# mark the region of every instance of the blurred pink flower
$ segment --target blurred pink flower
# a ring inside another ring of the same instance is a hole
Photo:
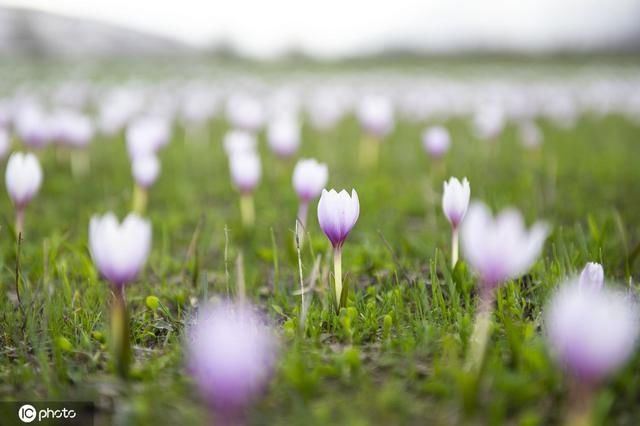
[[[568,373],[585,384],[596,384],[619,369],[634,351],[638,334],[638,323],[637,306],[623,293],[605,288],[586,287],[573,280],[561,285],[551,299],[545,311],[545,323],[550,350],[557,361]]]
[[[239,412],[265,391],[274,370],[277,357],[277,338],[271,330],[259,317],[249,305],[245,304],[227,302],[222,304],[205,306],[199,312],[195,324],[191,326],[187,333],[187,359],[188,369],[208,406],[218,414],[227,417],[238,416]]]
[[[530,230],[526,230],[522,216],[516,209],[505,209],[494,218],[488,208],[479,201],[471,204],[461,229],[461,239],[463,251],[466,259],[479,275],[481,285],[488,289],[493,289],[508,280],[516,278],[525,273],[533,264],[540,254],[549,231],[548,226],[540,222],[533,225]]]

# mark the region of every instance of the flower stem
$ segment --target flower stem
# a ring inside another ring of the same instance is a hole
[[[308,201],[301,201],[300,204],[297,216],[297,221],[300,223],[296,223],[296,237],[295,246],[299,248],[303,245],[308,213]]]
[[[456,265],[458,260],[459,254],[459,233],[457,228],[453,226],[452,233],[452,249],[451,247],[452,252],[451,254],[452,270]]]
[[[240,206],[242,222],[245,227],[250,228],[254,226],[255,220],[255,211],[253,199],[252,194],[241,194],[240,199]]]
[[[336,308],[338,312],[343,305],[342,302],[342,263],[341,259],[342,255],[342,251],[341,247],[336,247],[333,254],[334,266],[334,275],[336,303]]]
[[[360,164],[362,168],[367,169],[375,168],[377,166],[381,141],[374,137],[369,135],[365,135],[361,140],[360,155],[361,164]]]
[[[476,374],[479,373],[483,363],[490,332],[492,308],[495,296],[495,291],[491,289],[481,291],[474,325],[474,329],[470,341],[470,347],[468,353],[466,364],[466,369]]]
[[[136,184],[134,187],[133,200],[133,204],[132,208],[134,212],[140,214],[138,215],[143,215],[145,212],[148,198],[148,194],[146,189]]]
[[[70,156],[70,161],[72,176],[76,179],[80,178],[87,175],[89,171],[90,167],[90,158],[87,151],[84,149],[72,149]]]
[[[128,376],[131,357],[131,350],[129,336],[129,325],[128,316],[124,292],[124,286],[120,286],[114,289],[111,317],[111,335],[114,360],[114,366],[117,373],[122,379],[126,379]]]
[[[24,208],[19,206],[16,210],[15,229],[16,236],[20,236],[23,232],[24,226]]]
[[[592,423],[592,408],[594,396],[594,390],[591,386],[574,381],[570,384],[569,391],[569,399],[567,411],[564,423],[567,426],[590,426]]]

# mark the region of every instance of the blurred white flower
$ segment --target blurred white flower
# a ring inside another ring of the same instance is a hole
[[[463,178],[462,184],[456,177],[451,177],[449,181],[445,181],[443,186],[442,207],[445,215],[452,226],[452,227],[457,229],[464,217],[468,207],[470,198],[470,186],[467,178]]]
[[[252,133],[242,130],[234,130],[229,131],[225,134],[223,144],[226,154],[230,157],[235,154],[248,153],[255,153],[257,146],[257,142],[256,138]]]
[[[254,133],[258,131],[264,124],[265,118],[265,112],[261,103],[256,99],[247,95],[239,94],[234,94],[227,100],[226,111],[228,120],[233,127],[248,131]]]
[[[253,152],[238,152],[230,156],[229,160],[231,177],[234,184],[241,193],[247,194],[253,192],[253,191],[259,182],[261,175],[261,164],[259,156]]]
[[[94,215],[91,219],[89,229],[89,247],[93,261],[103,277],[116,287],[121,287],[133,281],[146,262],[151,246],[152,231],[150,223],[134,213],[129,214],[121,224],[113,213],[108,213],[103,216]]]
[[[506,123],[505,115],[503,109],[497,105],[493,104],[487,104],[480,107],[476,112],[474,118],[474,126],[477,137],[484,140],[495,140],[500,135],[504,128]]]
[[[307,203],[320,195],[322,190],[326,185],[328,178],[328,168],[326,164],[323,164],[314,159],[301,159],[295,166],[292,179],[294,188],[298,196],[302,201]]]
[[[269,124],[267,131],[267,135],[268,145],[275,154],[282,158],[286,158],[291,156],[298,150],[300,143],[300,125],[295,117],[288,115],[285,115],[274,118]]]
[[[434,126],[425,130],[422,135],[422,140],[423,146],[428,155],[434,158],[440,158],[446,154],[449,149],[451,142],[449,133],[447,129],[441,126]]]
[[[359,103],[357,112],[358,118],[363,129],[368,134],[378,138],[382,138],[389,134],[393,129],[395,123],[393,106],[391,102],[388,98],[380,96],[365,96]]]
[[[560,365],[572,376],[588,386],[597,385],[604,379],[619,369],[635,350],[638,333],[638,307],[620,292],[605,288],[587,287],[573,280],[561,285],[551,299],[545,310],[545,324],[550,350]]]
[[[132,173],[137,184],[141,187],[147,189],[155,183],[160,172],[160,162],[154,154],[142,155],[144,156],[135,157],[132,161]]]
[[[604,271],[602,265],[598,263],[588,262],[582,271],[579,278],[578,282],[581,288],[588,288],[596,290],[602,289],[604,285]]]
[[[488,289],[493,289],[508,280],[516,278],[527,272],[540,255],[549,230],[547,225],[539,222],[533,225],[530,230],[526,230],[522,216],[516,209],[505,209],[494,218],[488,208],[480,202],[473,202],[469,208],[461,230],[461,239],[463,251],[466,259],[479,275],[481,286]]]
[[[264,391],[275,367],[278,345],[276,335],[254,312],[251,306],[244,304],[223,303],[218,305],[206,305],[201,308],[195,323],[187,330],[187,361],[188,369],[208,406],[220,416],[229,420],[229,424],[234,424],[231,420]]]
[[[26,206],[38,192],[42,183],[43,177],[42,169],[38,160],[34,154],[28,153],[15,152],[9,158],[6,169],[5,180],[7,190],[16,208],[20,210]]]
[[[149,116],[145,116],[137,119],[129,125],[126,136],[127,140],[127,147],[130,158],[133,159],[139,156],[147,156],[155,153],[169,142],[170,134],[170,128],[169,124],[166,120],[159,117]]]

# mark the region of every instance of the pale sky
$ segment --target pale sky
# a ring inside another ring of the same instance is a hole
[[[178,39],[199,46],[222,40],[228,41],[245,53],[266,57],[297,47],[317,56],[336,56],[378,49],[390,44],[434,50],[481,45],[539,50],[559,46],[596,46],[631,34],[640,35],[640,0],[367,0],[178,0],[0,0],[0,5],[28,7],[78,17],[88,17]]]

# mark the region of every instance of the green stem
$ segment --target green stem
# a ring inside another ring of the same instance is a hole
[[[569,395],[569,401],[564,424],[567,426],[589,426],[593,424],[592,412],[593,400],[595,395],[593,387],[585,384],[574,381],[570,384]]]
[[[17,207],[16,209],[15,230],[16,236],[20,236],[23,232],[24,228],[24,207]]]
[[[306,229],[307,218],[308,214],[308,201],[301,201],[298,212],[297,219],[298,223],[296,225],[296,241],[294,242],[296,247],[302,247],[304,242],[304,237]]]
[[[361,164],[362,168],[367,169],[375,168],[377,166],[379,154],[380,146],[382,141],[374,137],[369,135],[365,135],[361,140],[360,152],[360,156]]]
[[[334,275],[336,303],[336,307],[338,312],[343,305],[342,300],[342,258],[342,251],[341,247],[336,247],[333,254],[334,266]]]
[[[470,345],[466,365],[466,369],[476,374],[480,373],[483,364],[490,332],[492,308],[495,297],[495,291],[492,289],[490,290],[481,291],[474,325],[474,329],[470,341]]]
[[[86,149],[72,149],[71,154],[70,160],[71,166],[72,176],[76,179],[86,176],[88,174],[90,167],[90,158]]]
[[[131,349],[129,335],[129,323],[127,310],[124,293],[124,286],[114,288],[111,318],[111,336],[115,370],[122,379],[127,379],[131,360]]]
[[[250,228],[254,226],[255,220],[255,211],[253,199],[252,194],[248,193],[246,194],[242,193],[240,197],[240,206],[242,222],[245,227]]]
[[[140,215],[144,215],[146,208],[148,198],[148,194],[146,189],[136,184],[135,184],[134,188],[133,199],[133,204],[132,208],[134,212]]]
[[[451,255],[452,269],[455,268],[456,265],[458,261],[459,255],[459,233],[456,227],[455,226],[452,230],[452,251]]]

